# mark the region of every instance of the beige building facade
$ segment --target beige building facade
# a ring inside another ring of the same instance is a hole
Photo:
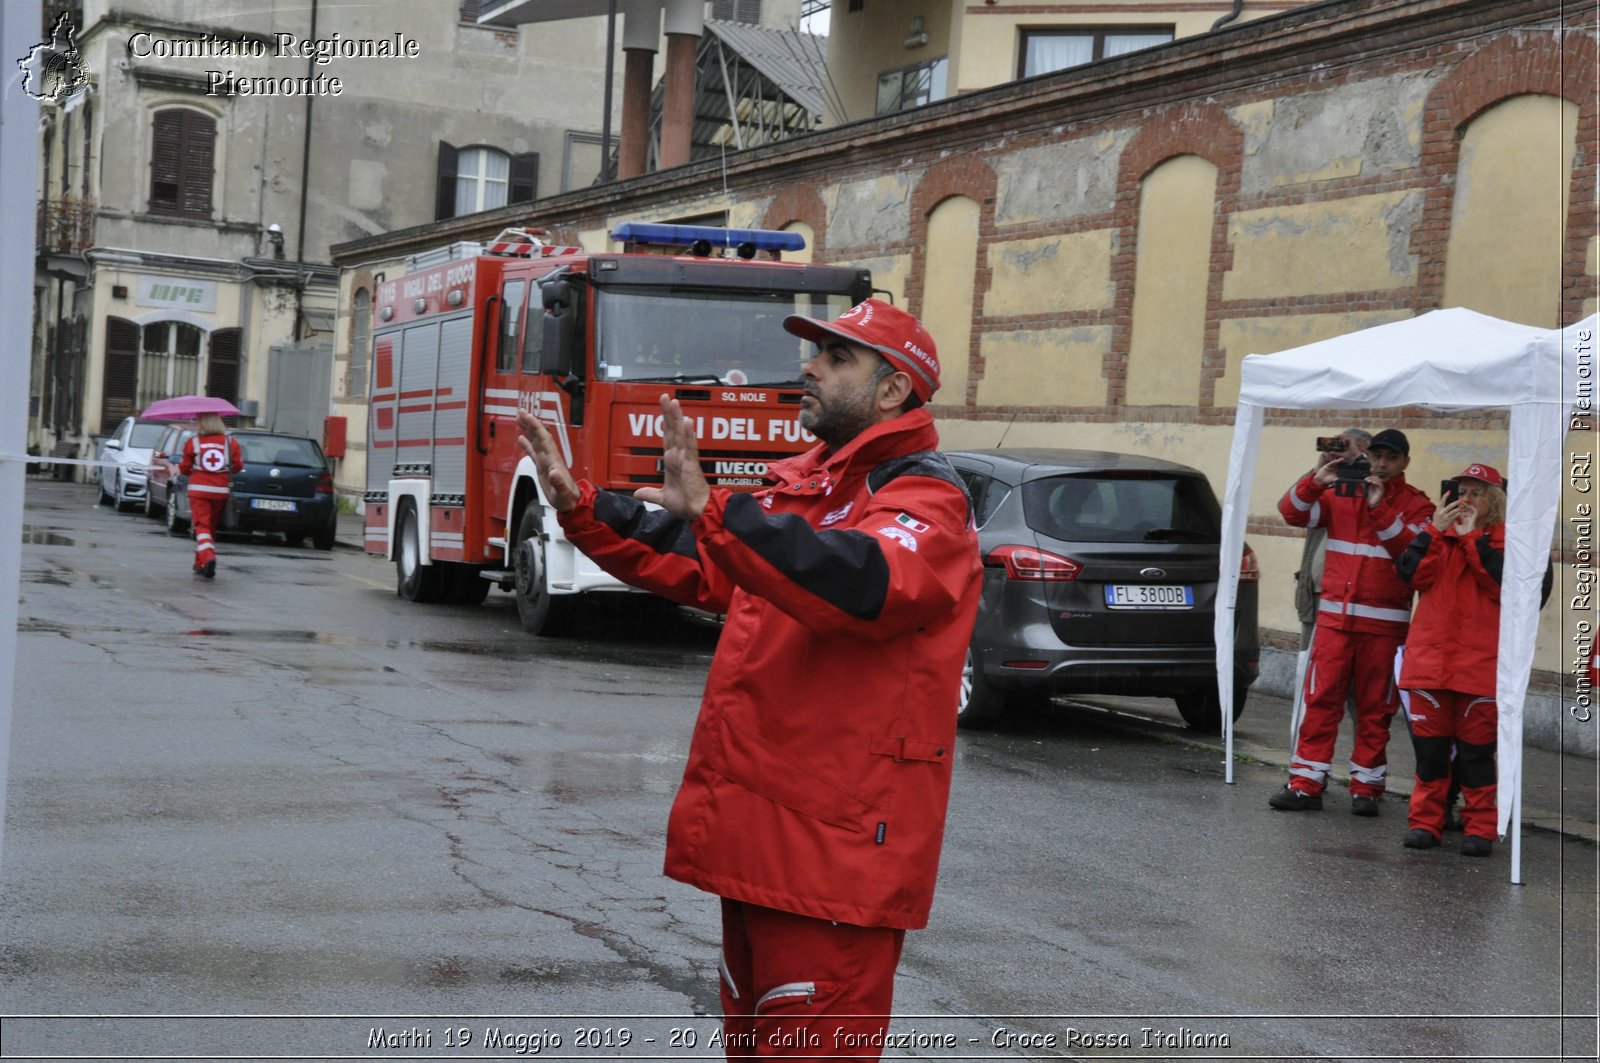
[[[1150,47],[1292,9],[1306,0],[1253,0],[1237,3],[1202,0],[1079,0],[1049,4],[1002,0],[912,0],[903,4],[844,0],[830,5],[829,70],[834,90],[828,117],[831,124],[856,121]]]
[[[1453,304],[1544,327],[1577,320],[1596,310],[1596,5],[1539,0],[1344,0],[1259,18],[1159,47],[729,157],[726,166],[689,166],[607,190],[554,197],[530,213],[559,242],[604,248],[609,227],[619,221],[724,217],[729,224],[807,231],[812,260],[865,266],[898,303],[925,317],[942,353],[944,386],[933,403],[946,447],[1074,446],[1133,451],[1199,466],[1218,486],[1225,480],[1241,360]],[[1250,510],[1249,538],[1262,568],[1261,620],[1268,648],[1293,647],[1292,581],[1302,539],[1277,516],[1277,498],[1313,459],[1313,437],[1349,426],[1403,428],[1414,444],[1410,479],[1429,492],[1472,460],[1504,461],[1506,417],[1408,409],[1269,414]],[[506,213],[336,247],[346,285],[380,259],[391,269],[410,252],[464,238],[484,238],[512,218]],[[1564,671],[1560,608],[1543,612],[1536,666],[1547,690]],[[1572,543],[1554,543],[1557,566],[1571,560]],[[340,485],[361,490],[353,465]]]

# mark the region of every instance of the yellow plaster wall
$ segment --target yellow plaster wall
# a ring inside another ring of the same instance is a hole
[[[923,304],[921,319],[935,340],[941,364],[941,387],[936,401],[964,404],[969,372],[980,205],[967,197],[954,197],[941,202],[929,217]]]
[[[977,390],[978,405],[1049,406],[1053,405],[1096,406],[1106,403],[1103,360],[1112,340],[1110,325],[987,333],[981,338],[979,350],[985,366]]]
[[[1527,95],[1510,98],[1484,112],[1471,122],[1462,138],[1444,277],[1442,305],[1468,307],[1494,316],[1546,328],[1561,325],[1558,294],[1562,275],[1564,226],[1569,202],[1569,182],[1575,149],[1578,105],[1551,96]]]
[[[1214,406],[1224,407],[1237,405],[1241,380],[1241,365],[1244,357],[1253,354],[1270,354],[1413,316],[1408,309],[1398,308],[1384,311],[1295,315],[1291,316],[1226,319],[1219,323],[1219,344],[1226,358],[1226,370],[1214,385]]]
[[[1065,28],[1077,25],[1095,27],[1113,24],[1119,27],[1129,26],[1173,27],[1175,39],[1207,32],[1219,15],[1208,8],[1190,12],[1170,12],[1171,4],[1156,0],[1131,0],[1119,5],[1114,15],[1096,12],[1076,13],[1008,13],[999,4],[981,14],[969,15],[962,22],[959,54],[952,56],[952,81],[953,91],[970,92],[1017,79],[1020,66],[1021,30],[1026,29]],[[1256,5],[1250,5],[1248,17],[1257,17]],[[1145,6],[1152,7],[1150,11],[1138,10]]]
[[[838,103],[830,93],[826,118],[828,125],[872,117],[875,113],[877,78],[882,73],[924,63],[949,54],[952,4],[949,0],[909,0],[905,2],[864,4],[862,11],[850,12],[845,4],[835,4],[831,12],[828,49],[828,74],[844,107],[843,115],[837,112]],[[929,43],[908,49],[903,42],[911,35],[912,18],[921,16]],[[948,91],[954,94],[954,79],[947,81]]]
[[[877,258],[851,257],[848,261],[840,263],[870,270],[875,298],[885,299],[901,307],[905,307],[905,292],[911,269],[911,259],[909,255],[897,255]]]
[[[1229,219],[1229,241],[1233,249],[1233,267],[1224,275],[1224,299],[1277,298],[1286,296],[1403,288],[1417,283],[1417,257],[1409,252],[1410,230],[1421,215],[1421,193],[1396,192],[1341,198],[1337,200],[1238,212]]]
[[[987,253],[992,282],[984,302],[984,316],[995,317],[1110,308],[1115,295],[1109,271],[1116,234],[1110,229],[992,244]]]
[[[805,241],[805,247],[798,252],[784,252],[784,260],[803,263],[809,263],[813,261],[815,238],[814,230],[808,224],[798,221],[791,221],[783,227],[783,231],[799,233]]]
[[[1167,161],[1146,175],[1141,192],[1131,337],[1126,374],[1126,400],[1129,405],[1195,405],[1199,400],[1202,355],[1204,346],[1217,168],[1199,156],[1183,155]]]

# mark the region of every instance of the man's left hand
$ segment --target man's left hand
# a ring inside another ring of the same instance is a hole
[[[703,474],[698,457],[698,445],[692,420],[684,416],[679,401],[663,394],[660,401],[663,412],[663,486],[659,488],[641,488],[635,491],[636,498],[662,506],[676,517],[693,521],[701,515],[710,497],[710,487]]]

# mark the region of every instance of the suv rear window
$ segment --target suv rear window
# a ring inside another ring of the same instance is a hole
[[[252,435],[241,434],[235,437],[240,445],[242,457],[245,463],[267,464],[287,466],[322,467],[324,463],[320,450],[312,440],[299,437]]]
[[[1024,518],[1029,528],[1042,535],[1061,540],[1107,543],[1166,542],[1220,543],[1220,508],[1208,483],[1204,479],[1158,473],[1101,474],[1054,477],[1026,482],[1022,488]]]

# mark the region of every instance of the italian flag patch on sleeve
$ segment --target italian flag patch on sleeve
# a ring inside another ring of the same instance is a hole
[[[905,527],[914,533],[923,533],[929,531],[929,526],[902,512],[895,519],[897,523]]]

